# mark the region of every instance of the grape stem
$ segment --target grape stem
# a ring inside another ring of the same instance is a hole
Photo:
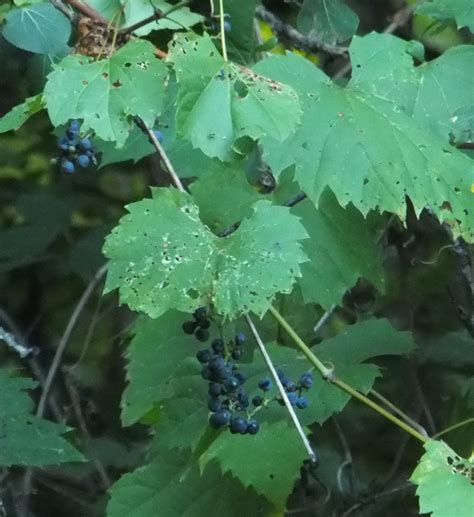
[[[269,354],[252,320],[249,315],[245,315],[246,321],[257,343],[261,353],[272,376],[276,384],[280,394],[298,432],[310,458],[313,463],[317,463],[317,458],[297,416],[289,400],[286,392],[277,373]]]
[[[323,379],[336,386],[375,411],[423,443],[426,443],[431,439],[386,410],[381,406],[361,393],[357,390],[337,377],[333,368],[326,367],[313,353],[280,313],[274,307],[270,306],[269,312],[289,335],[300,350],[315,367],[320,373]]]
[[[169,158],[160,143],[158,139],[153,131],[144,120],[140,117],[136,116],[135,121],[142,131],[146,133],[165,165],[175,187],[181,192],[186,192],[184,187]]]
[[[228,60],[226,44],[225,29],[224,24],[225,20],[224,13],[224,9],[223,0],[219,0],[219,5],[220,11],[219,15],[220,21],[220,28],[222,47],[222,52],[224,61],[227,62]]]

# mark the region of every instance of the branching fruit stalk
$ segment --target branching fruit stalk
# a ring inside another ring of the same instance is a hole
[[[278,311],[271,305],[269,311],[274,318],[290,336],[298,348],[314,366],[325,380],[341,389],[353,397],[357,399],[402,429],[421,442],[426,443],[431,439],[427,436],[425,436],[411,426],[401,420],[370,399],[354,388],[337,377],[333,368],[328,368],[320,361],[306,344]]]

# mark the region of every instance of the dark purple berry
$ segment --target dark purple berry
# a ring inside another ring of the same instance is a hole
[[[229,422],[231,415],[230,411],[224,409],[212,414],[209,420],[210,425],[214,428],[217,429],[221,427],[226,426]]]
[[[229,393],[230,392],[237,390],[240,385],[240,384],[239,380],[235,377],[229,377],[224,383],[225,387]]]
[[[252,400],[252,404],[257,407],[261,406],[262,405],[264,400],[261,396],[257,395],[258,396],[254,396]]]
[[[215,397],[219,396],[222,392],[222,385],[219,383],[211,382],[209,385],[209,387],[208,392],[211,397]]]
[[[292,406],[294,406],[297,404],[298,400],[298,396],[296,393],[292,392],[287,394],[288,398],[289,401]]]
[[[235,373],[234,376],[239,382],[241,385],[245,383],[246,379],[246,377],[244,373],[239,371]]]
[[[237,348],[232,351],[231,355],[234,360],[239,360],[241,357],[242,353],[241,349]]]
[[[308,407],[308,400],[304,397],[299,397],[297,401],[296,406],[300,409],[304,409]]]
[[[204,364],[209,362],[211,360],[212,356],[212,352],[208,349],[204,349],[197,352],[196,356],[199,362]]]
[[[199,341],[204,342],[208,340],[210,336],[209,331],[205,329],[199,328],[198,328],[195,333],[195,336]]]
[[[236,345],[242,345],[246,340],[246,335],[242,332],[241,332],[236,335],[235,340]]]
[[[210,326],[210,320],[206,319],[199,322],[199,324],[200,328],[204,329],[208,329]]]
[[[201,376],[206,380],[210,380],[212,376],[212,374],[211,369],[207,366],[206,366],[202,368],[201,372]]]
[[[300,384],[303,388],[308,389],[312,386],[313,382],[313,375],[309,372],[302,374],[300,380]]]
[[[153,130],[153,132],[157,140],[161,143],[163,142],[164,138],[164,137],[163,133],[159,130]]]
[[[88,138],[84,138],[80,140],[77,145],[80,150],[84,152],[91,151],[93,146],[91,140]]]
[[[61,171],[65,173],[70,174],[74,173],[75,169],[74,163],[68,160],[63,160],[61,164]]]
[[[223,25],[224,25],[224,31],[226,32],[230,32],[232,30],[232,26],[230,22],[229,21],[225,21]]]
[[[193,315],[194,317],[198,322],[207,319],[207,312],[205,307],[200,307],[195,311]]]
[[[224,350],[224,342],[220,339],[216,339],[212,342],[211,346],[213,350],[216,354],[221,354]]]
[[[238,433],[243,434],[247,431],[247,422],[243,417],[237,416],[232,418],[230,421],[230,431],[233,435]]]
[[[80,122],[76,120],[72,120],[69,124],[69,128],[68,126],[69,131],[73,132],[74,133],[78,133],[80,129]]]
[[[77,157],[76,162],[80,167],[85,168],[89,166],[91,162],[90,157],[84,154],[82,154]]]
[[[254,435],[258,433],[259,429],[259,424],[256,420],[252,419],[247,422],[247,433],[251,435]]]
[[[271,389],[272,385],[272,380],[269,378],[264,378],[258,383],[258,387],[264,391],[267,391]]]
[[[208,401],[208,409],[212,412],[217,412],[221,410],[221,408],[222,404],[220,400],[215,398],[210,398]]]
[[[187,321],[182,324],[182,329],[185,333],[190,335],[194,334],[195,331],[197,327],[197,323],[193,321]]]
[[[69,147],[69,141],[65,136],[58,138],[57,145],[57,146],[60,150],[67,151]]]
[[[297,387],[297,386],[293,381],[289,380],[286,384],[285,388],[287,392],[292,392],[296,391]]]

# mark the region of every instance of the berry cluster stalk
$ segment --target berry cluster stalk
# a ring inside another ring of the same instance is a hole
[[[298,347],[312,364],[316,367],[324,379],[333,384],[360,401],[389,420],[396,425],[423,443],[427,443],[431,438],[425,436],[411,426],[407,424],[361,393],[343,381],[337,378],[333,369],[328,368],[315,356],[311,350],[298,335],[284,318],[274,307],[270,306],[269,311],[274,318],[290,336]]]

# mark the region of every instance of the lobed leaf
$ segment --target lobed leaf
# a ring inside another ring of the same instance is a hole
[[[246,136],[255,140],[264,135],[269,135],[280,141],[292,133],[301,116],[298,98],[293,89],[287,86],[271,80],[247,68],[225,62],[218,52],[208,34],[202,37],[191,35],[184,35],[176,37],[170,48],[169,60],[173,62],[180,89],[178,97],[176,118],[178,135],[189,139],[195,148],[199,148],[210,157],[217,157],[222,160],[230,160],[233,156],[233,144],[238,138]]]
[[[417,13],[426,15],[442,21],[454,19],[458,27],[468,27],[474,33],[474,9],[471,0],[427,0],[419,5],[417,8]]]
[[[391,212],[404,219],[406,211],[406,196],[410,197],[417,214],[428,205],[441,221],[448,223],[455,234],[471,241],[474,237],[474,211],[470,210],[473,201],[474,165],[471,160],[412,119],[398,106],[350,86],[344,89],[334,84],[320,71],[305,60],[294,55],[284,57],[272,57],[257,65],[258,71],[293,86],[301,98],[304,114],[298,131],[282,143],[266,136],[261,139],[265,158],[276,176],[290,166],[295,165],[295,179],[317,206],[326,186],[334,192],[339,203],[344,207],[350,202],[364,214],[373,209]]]
[[[6,114],[0,118],[0,133],[18,129],[32,116],[40,111],[44,108],[42,95],[40,94],[28,98],[21,104],[14,107]]]
[[[132,40],[108,58],[96,61],[81,55],[71,55],[62,60],[49,75],[44,91],[44,99],[51,121],[55,126],[66,123],[69,119],[83,119],[82,130],[95,132],[98,137],[104,140],[116,142],[117,147],[121,147],[127,139],[133,126],[133,116],[140,116],[152,127],[163,108],[165,91],[165,83],[167,72],[165,64],[155,56],[153,44],[143,40]]]
[[[447,444],[442,441],[431,440],[424,445],[425,453],[421,458],[418,465],[412,475],[410,480],[418,486],[416,492],[419,498],[420,512],[424,514],[429,513],[434,517],[444,517],[450,515],[456,515],[456,517],[471,517],[474,506],[474,463],[473,458],[467,459],[460,458]]]
[[[30,379],[10,376],[5,369],[0,369],[0,391],[2,395],[2,411],[0,415],[0,466],[7,467],[14,465],[33,466],[54,465],[66,462],[83,461],[84,457],[66,440],[60,436],[69,430],[66,426],[48,421],[33,415],[33,402],[25,392],[36,387],[36,383]]]
[[[307,259],[298,241],[307,237],[306,232],[297,219],[285,208],[272,206],[269,201],[258,201],[251,217],[243,221],[239,229],[227,238],[219,239],[200,221],[198,210],[188,195],[172,189],[153,189],[153,197],[127,206],[129,212],[107,238],[103,253],[111,260],[106,286],[107,292],[119,287],[121,300],[132,308],[155,318],[170,309],[192,312],[199,306],[213,303],[220,314],[232,319],[243,313],[252,311],[263,315],[277,292],[289,292],[300,273],[299,264]]]

